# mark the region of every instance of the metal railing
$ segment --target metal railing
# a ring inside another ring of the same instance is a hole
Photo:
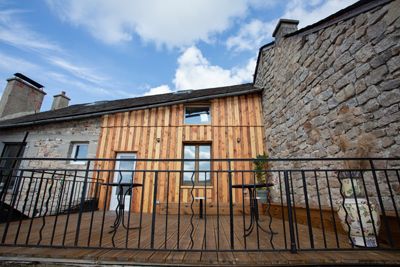
[[[182,171],[184,163],[196,161],[183,159],[85,159],[86,164],[81,166],[68,164],[70,159],[40,158],[15,158],[14,169],[0,168],[0,245],[11,246],[36,246],[178,251],[249,251],[348,250],[361,249],[398,250],[400,246],[400,158],[338,159],[269,159],[269,168],[262,171],[253,169],[256,159],[217,159],[197,161],[210,161],[211,169]],[[115,170],[115,161],[135,161],[135,170]],[[357,168],[349,168],[354,162],[359,163]],[[195,184],[195,175],[203,178]],[[187,182],[181,183],[185,176]]]

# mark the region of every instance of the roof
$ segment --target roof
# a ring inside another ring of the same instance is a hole
[[[33,125],[48,123],[59,121],[64,121],[99,116],[112,113],[128,111],[175,104],[206,100],[222,97],[260,92],[263,89],[255,88],[252,83],[238,85],[195,90],[189,90],[179,91],[172,93],[147,96],[132,98],[109,101],[102,101],[91,103],[72,105],[68,107],[56,110],[42,112],[25,116],[7,120],[0,121],[0,128],[10,128]]]
[[[361,0],[357,2],[315,23],[305,27],[293,32],[286,34],[285,37],[288,37],[298,35],[306,35],[320,30],[328,27],[338,22],[346,20],[353,17],[357,15],[368,11],[374,8],[388,3],[394,0],[373,0],[375,1],[367,0]],[[260,61],[261,53],[265,48],[275,45],[275,40],[262,46],[259,50],[258,56],[257,60],[255,73],[253,77],[253,83],[255,83],[258,71],[259,59]]]

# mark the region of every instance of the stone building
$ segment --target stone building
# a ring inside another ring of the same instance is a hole
[[[232,168],[252,168],[252,159],[264,152],[263,129],[261,106],[261,90],[250,84],[239,85],[199,90],[186,90],[166,94],[67,106],[65,94],[56,95],[52,110],[37,113],[33,110],[31,115],[15,116],[0,121],[0,141],[3,145],[2,157],[22,157],[18,170],[8,182],[15,159],[0,159],[1,182],[0,193],[0,204],[5,195],[6,203],[16,207],[28,216],[61,211],[75,207],[91,192],[98,192],[99,209],[116,209],[118,202],[117,190],[109,190],[109,184],[116,183],[121,179],[140,181],[146,196],[142,201],[133,201],[132,210],[149,212],[153,209],[152,198],[154,183],[152,168],[146,160],[151,160],[162,167],[159,179],[165,184],[159,188],[159,206],[161,211],[166,202],[177,206],[181,202],[188,203],[191,199],[190,175],[180,174],[193,168],[199,168],[200,164],[190,163],[180,164],[180,159],[193,156],[202,160],[214,158],[243,158],[248,159],[246,163],[236,162],[231,164]],[[227,185],[217,191],[217,182],[227,184],[228,174],[220,174],[218,180],[209,174],[213,169],[222,168],[218,162],[206,162],[202,167],[207,174],[202,173],[193,177],[196,181],[196,194],[203,197],[207,195],[211,209],[219,201],[227,206],[229,202],[229,191]],[[10,106],[17,101],[21,94],[12,93],[16,90],[31,90],[34,82],[26,77],[23,79],[16,76],[8,87],[10,92],[5,105]],[[113,159],[133,159],[129,163],[136,175],[118,172],[120,164]],[[83,189],[86,176],[99,190]],[[163,195],[166,189],[165,180],[169,178],[175,182],[169,189],[169,197]],[[243,197],[237,189],[231,198],[237,200]],[[239,183],[239,175],[235,175],[233,179],[235,183]],[[175,171],[166,177],[165,169]],[[169,159],[169,163],[157,162],[161,159]],[[236,114],[235,118],[229,115],[230,110]],[[25,147],[19,155],[20,147]],[[87,176],[86,168],[91,168]],[[25,86],[13,86],[19,83]],[[64,107],[56,108],[60,103]],[[48,208],[30,208],[47,206]],[[57,101],[61,96],[64,101]],[[23,141],[27,133],[27,140]]]
[[[276,157],[320,157],[367,156],[400,157],[400,113],[399,109],[400,95],[400,21],[399,13],[400,1],[361,1],[308,27],[297,30],[298,21],[281,20],[274,33],[275,41],[263,46],[260,50],[254,81],[255,86],[263,88],[263,113],[265,125],[266,142],[270,155]],[[357,151],[357,144],[366,144],[366,151]],[[349,143],[349,151],[340,144],[344,142]]]
[[[222,97],[217,92],[232,96],[255,94],[258,100],[262,90],[263,134],[258,132],[262,127],[255,122],[255,139],[258,147],[265,149],[272,158],[282,158],[310,157],[319,158],[346,157],[400,157],[400,89],[400,20],[399,15],[400,1],[383,0],[371,1],[362,0],[310,26],[297,30],[298,21],[281,19],[273,33],[274,41],[260,48],[253,84],[241,85],[216,89],[192,91],[180,94],[172,94],[68,106],[69,99],[63,92],[55,97],[51,111],[39,112],[44,95],[43,86],[20,74],[10,79],[0,104],[0,151],[5,151],[8,145],[11,155],[16,155],[16,145],[21,143],[26,132],[29,132],[23,157],[94,158],[100,154],[95,151],[103,151],[105,155],[114,155],[104,147],[98,149],[99,140],[107,140],[99,134],[105,130],[101,123],[108,123],[108,116],[125,129],[125,115],[135,110],[150,110],[154,107],[192,102],[204,99],[211,102]],[[39,161],[31,160],[24,163],[34,167],[84,169],[80,161]],[[242,136],[234,136],[234,128],[226,131],[233,142],[229,144],[234,152],[247,149],[242,141]],[[295,179],[296,193],[301,203],[303,199],[301,179]],[[254,153],[243,154],[250,158],[262,153],[252,143],[248,145]],[[317,191],[311,183],[309,198],[315,201]],[[333,184],[335,198],[339,197],[339,183]],[[384,192],[389,193],[382,176],[380,182]],[[248,105],[248,109],[257,109],[256,105]],[[400,194],[400,187],[394,189],[396,194]],[[158,143],[164,139],[154,136]],[[325,193],[323,204],[328,201]],[[239,144],[240,148],[233,148],[234,144]],[[333,161],[330,166],[341,163]],[[229,157],[235,157],[233,151]]]
[[[54,96],[53,104],[50,111],[39,112],[45,95],[43,86],[20,73],[16,73],[14,77],[8,79],[7,85],[0,102],[0,157],[17,157],[20,151],[20,157],[29,158],[20,162],[19,167],[26,169],[71,169],[66,174],[67,180],[73,181],[74,170],[84,170],[86,166],[79,158],[91,158],[96,156],[96,151],[100,130],[100,117],[69,120],[62,120],[68,107],[69,99],[64,92]],[[29,182],[31,177],[41,178],[41,172],[33,173],[26,171],[20,174],[23,179],[12,178],[7,187],[7,192],[3,191],[6,179],[0,180],[0,191],[5,198],[6,203],[10,203],[14,195],[11,188],[17,188],[13,183],[19,183],[19,190],[29,195],[27,210],[26,214],[31,215],[36,213],[31,208],[40,189],[43,194],[46,189],[47,185],[39,189],[39,185],[35,185],[33,190],[27,188],[32,187]],[[62,181],[59,174],[53,174],[49,171],[44,176],[46,182],[55,181],[52,187],[52,193],[56,198]],[[0,168],[12,167],[13,160],[1,160]],[[77,203],[82,187],[78,186],[75,193],[76,197],[73,203]],[[77,172],[77,185],[82,184],[82,172]],[[77,160],[52,160],[52,158],[77,158]],[[64,197],[60,209],[65,208],[68,198]],[[69,191],[64,195],[68,196],[72,188],[67,184],[65,191]],[[18,209],[22,210],[23,202],[19,202]],[[42,204],[43,199],[38,198],[38,206]],[[34,158],[47,158],[47,160],[34,160]],[[72,105],[69,109],[74,108]],[[4,178],[4,170],[2,169]]]
[[[281,19],[273,33],[274,41],[260,48],[254,82],[255,86],[263,89],[263,110],[266,144],[270,156],[280,158],[312,157],[317,158],[350,157],[400,157],[400,15],[400,1],[360,1],[310,26],[297,30],[298,21]],[[349,166],[341,166],[352,168],[361,167],[370,168],[369,163],[353,161]],[[387,181],[381,177],[380,184],[388,195]],[[296,187],[300,196],[303,185],[299,179]],[[310,161],[296,164],[313,165]],[[400,194],[400,187],[395,187],[394,191]],[[380,162],[386,167],[392,162]],[[333,166],[341,162],[330,162]],[[311,199],[317,200],[312,194]]]

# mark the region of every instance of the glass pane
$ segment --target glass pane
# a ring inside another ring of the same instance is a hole
[[[210,123],[210,108],[208,107],[186,107],[185,116],[185,123],[190,124],[206,124]]]
[[[209,145],[199,145],[199,158],[202,159],[210,159],[211,157],[211,146]]]
[[[193,177],[193,181],[195,181],[195,176],[193,176],[193,172],[184,172],[183,177],[183,181],[186,182],[191,183],[192,175]],[[194,171],[195,169],[195,163],[193,162],[185,162],[184,165],[184,171]]]
[[[184,159],[195,159],[196,157],[196,146],[192,145],[186,145],[184,148]],[[185,171],[194,171],[195,169],[195,162],[193,161],[184,161],[183,166],[184,164],[183,169]],[[186,183],[191,183],[191,181],[193,173],[191,172],[184,172],[183,175],[183,182]],[[195,180],[195,178],[193,175],[193,180]]]
[[[86,158],[88,153],[88,144],[80,144],[78,145],[77,143],[76,147],[77,151],[76,152],[76,158]]]
[[[118,183],[129,183],[133,182],[134,170],[135,165],[135,161],[119,161],[117,165],[118,166],[117,171],[116,171],[114,180]],[[129,187],[130,186],[124,186],[122,192],[121,192],[120,187],[117,188],[116,192],[117,196],[120,193],[124,194],[128,191]],[[135,156],[129,155],[120,155],[119,154],[118,159],[135,159]],[[131,195],[131,194],[130,190],[127,194],[127,195]]]
[[[200,161],[199,164],[199,182],[204,183],[204,182],[209,183],[210,183],[210,179],[211,175],[210,173],[211,167],[211,162],[209,161]],[[200,145],[199,148],[199,158],[202,159],[210,159],[211,157],[211,147],[208,145]]]

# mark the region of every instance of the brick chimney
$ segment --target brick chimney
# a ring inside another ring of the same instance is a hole
[[[43,99],[46,94],[43,90],[44,86],[31,79],[20,73],[15,73],[13,77],[8,79],[7,84],[0,101],[0,120],[10,119],[36,113],[39,112],[43,101]]]
[[[61,91],[61,93],[56,95],[54,95],[54,97],[52,105],[51,110],[55,110],[63,108],[68,107],[70,99],[71,98],[67,97],[65,91]]]
[[[275,39],[277,42],[281,37],[285,36],[285,35],[295,31],[298,29],[297,27],[299,23],[299,21],[298,20],[284,19],[280,19],[272,35]]]

